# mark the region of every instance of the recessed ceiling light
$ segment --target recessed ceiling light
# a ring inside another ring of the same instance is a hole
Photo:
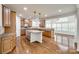
[[[27,9],[25,6],[24,8],[25,12]]]
[[[47,14],[45,14],[45,17],[47,17]]]
[[[20,17],[22,17],[22,14],[19,14]]]
[[[61,8],[59,11],[58,9],[58,12],[62,12]]]

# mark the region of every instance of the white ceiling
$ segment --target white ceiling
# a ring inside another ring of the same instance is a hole
[[[11,10],[16,11],[17,15],[22,14],[23,17],[26,18],[30,18],[28,17],[33,16],[33,11],[35,11],[36,10],[38,14],[40,12],[42,15],[43,17],[46,13],[47,14],[49,18],[51,16],[60,15],[66,13],[72,12],[75,11],[76,8],[75,5],[69,4],[6,4],[5,6],[9,7]],[[24,11],[23,8],[26,7],[28,8],[27,11]],[[63,11],[61,13],[57,11],[61,9]]]

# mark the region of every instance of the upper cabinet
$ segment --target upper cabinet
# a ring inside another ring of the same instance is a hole
[[[10,26],[10,9],[4,6],[3,7],[3,25],[6,26]]]
[[[45,27],[45,20],[43,19],[41,20],[40,21],[40,27]]]
[[[0,3],[0,27],[2,27],[2,5]]]
[[[21,26],[22,28],[25,24],[25,19],[21,18]]]

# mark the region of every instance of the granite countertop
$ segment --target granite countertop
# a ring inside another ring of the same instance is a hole
[[[55,29],[46,28],[40,27],[36,28],[32,27],[29,27],[25,28],[27,27],[23,27],[20,29],[32,30],[36,30],[47,31],[53,31]]]

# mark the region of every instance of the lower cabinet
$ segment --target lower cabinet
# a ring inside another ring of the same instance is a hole
[[[12,50],[16,45],[16,40],[15,36],[12,36],[12,40],[10,42],[11,44],[10,47],[11,45],[10,49]]]
[[[10,49],[10,39],[12,38],[8,37],[9,38],[4,37],[3,39],[2,37],[2,53],[7,53]]]
[[[44,33],[43,31],[43,36],[44,36],[54,39],[54,31],[45,31]]]
[[[43,32],[43,35],[47,37],[51,37],[51,31],[47,31]]]
[[[21,29],[21,35],[26,35],[26,30],[25,29]]]
[[[0,55],[2,50],[1,45],[1,36],[0,38]]]
[[[9,35],[11,36],[6,36],[2,38],[2,53],[5,54],[3,53],[8,53],[12,51],[16,45],[15,36]]]

